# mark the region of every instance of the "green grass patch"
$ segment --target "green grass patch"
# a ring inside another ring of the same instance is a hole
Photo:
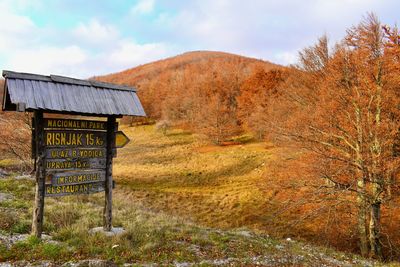
[[[10,250],[5,254],[4,258],[10,260],[25,260],[32,261],[40,259],[53,260],[51,261],[59,262],[64,256],[68,254],[67,248],[63,244],[49,243],[41,240],[33,236],[29,236],[26,240],[17,242],[16,244],[12,246]]]
[[[30,233],[31,229],[31,224],[32,224],[31,220],[20,219],[12,226],[11,231],[12,233],[25,234]]]
[[[17,166],[21,163],[17,160],[13,159],[1,159],[0,162],[0,168],[12,168]]]
[[[0,192],[6,193],[10,193],[15,196],[20,200],[31,200],[34,196],[34,190],[35,182],[32,180],[20,179],[22,180],[16,180],[11,177],[11,178],[0,179]]]

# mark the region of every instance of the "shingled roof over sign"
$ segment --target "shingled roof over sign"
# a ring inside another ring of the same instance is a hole
[[[112,84],[89,80],[83,80],[54,75],[46,76],[41,75],[8,71],[3,71],[3,77],[5,77],[4,94],[2,109],[15,112],[17,105],[23,105],[27,111],[41,110],[45,112],[70,113],[72,114],[83,113],[89,115],[98,115],[102,116],[109,115],[124,115],[145,116],[145,113],[134,88]]]

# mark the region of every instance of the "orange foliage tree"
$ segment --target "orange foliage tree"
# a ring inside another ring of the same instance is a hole
[[[345,40],[336,46],[330,55],[326,37],[321,38],[315,46],[307,48],[300,53],[300,64],[293,77],[289,78],[283,91],[284,95],[280,101],[276,101],[275,107],[269,116],[275,118],[273,127],[278,133],[314,154],[315,177],[322,178],[320,187],[336,193],[339,191],[348,193],[345,199],[352,200],[357,208],[357,225],[361,255],[382,258],[382,244],[381,217],[382,205],[387,205],[392,198],[392,186],[397,183],[395,175],[399,162],[393,151],[399,129],[399,110],[398,83],[392,79],[400,73],[393,74],[396,56],[390,49],[396,49],[385,40],[381,24],[375,16],[370,14],[364,21],[349,30]]]
[[[283,69],[274,69],[267,71],[261,66],[258,66],[253,72],[251,76],[244,81],[241,85],[241,94],[237,97],[238,107],[238,117],[246,130],[249,130],[255,133],[258,139],[262,140],[268,128],[268,123],[270,119],[266,110],[272,106],[269,103],[271,99],[275,99],[279,94],[278,88],[286,79],[289,73]]]

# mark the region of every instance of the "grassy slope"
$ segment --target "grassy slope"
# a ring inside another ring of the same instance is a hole
[[[349,264],[364,266],[370,263],[352,255],[335,252],[326,248],[319,248],[299,242],[275,240],[265,235],[241,228],[234,230],[220,230],[206,226],[232,227],[247,225],[260,220],[264,195],[262,174],[264,161],[273,160],[276,150],[266,148],[264,143],[254,143],[243,146],[220,147],[210,146],[200,141],[197,137],[175,129],[166,136],[155,132],[152,126],[123,129],[133,141],[119,152],[115,162],[114,172],[118,187],[114,190],[114,226],[122,226],[128,231],[120,236],[109,238],[99,235],[88,235],[88,229],[101,225],[102,204],[104,200],[102,194],[83,196],[46,199],[45,222],[45,231],[55,238],[57,243],[40,242],[33,238],[15,244],[9,249],[0,243],[0,261],[27,261],[48,260],[55,262],[75,261],[90,258],[98,258],[121,263],[127,262],[140,264],[157,263],[172,265],[179,263],[191,263],[204,266],[221,264],[248,265],[261,264],[271,266],[291,265],[334,266]],[[33,180],[0,179],[0,192],[12,193],[13,199],[0,202],[0,233],[4,235],[29,232],[33,197]]]
[[[251,144],[244,146],[221,147],[211,146],[201,142],[194,136],[178,130],[174,130],[166,136],[155,132],[152,127],[125,128],[124,130],[134,141],[120,151],[115,162],[114,176],[118,184],[125,185],[134,192],[135,198],[144,204],[157,210],[165,210],[172,214],[192,219],[209,226],[226,227],[236,227],[249,224],[254,220],[250,217],[261,216],[260,211],[264,196],[261,191],[262,187],[256,185],[264,184],[262,176],[264,166],[264,162],[268,161],[272,154],[265,150],[265,144]]]

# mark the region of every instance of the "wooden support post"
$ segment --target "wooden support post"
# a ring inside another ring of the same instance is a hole
[[[105,231],[112,231],[112,190],[113,186],[112,173],[112,168],[113,150],[115,146],[116,123],[116,118],[113,116],[109,116],[107,122],[107,147],[106,170],[105,193],[105,203],[103,215],[103,227]]]
[[[35,200],[33,212],[32,231],[32,235],[41,238],[43,227],[44,206],[45,184],[45,162],[44,139],[43,111],[34,111],[35,131],[36,155],[36,169],[35,173],[36,177]]]

